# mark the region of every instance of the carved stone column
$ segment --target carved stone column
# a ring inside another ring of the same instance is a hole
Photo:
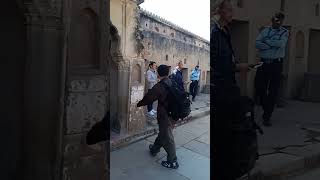
[[[50,6],[46,7],[49,3],[30,3],[25,5],[26,9],[27,49],[25,83],[25,111],[26,111],[23,136],[24,138],[24,166],[23,177],[27,180],[44,180],[42,179],[52,180],[58,177],[59,171],[58,152],[61,147],[59,147],[59,129],[61,121],[59,121],[61,90],[60,92],[61,82],[61,77],[63,37],[63,32],[62,19],[57,14],[49,13]]]
[[[130,102],[129,108],[130,106],[130,111],[129,113],[130,115],[128,123],[128,130],[129,134],[134,134],[140,132],[144,130],[146,126],[146,118],[144,113],[145,111],[145,107],[143,107],[137,108],[136,106],[138,102],[142,99],[145,93],[144,94],[145,84],[145,63],[144,59],[133,59],[131,64],[131,68],[130,95]]]

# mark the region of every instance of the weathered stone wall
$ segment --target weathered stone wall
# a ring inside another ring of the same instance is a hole
[[[119,134],[134,134],[144,129],[145,125],[145,119],[143,115],[143,108],[136,108],[136,101],[131,101],[131,99],[137,99],[137,95],[141,94],[141,87],[144,83],[143,74],[145,70],[144,65],[140,62],[144,62],[139,53],[137,46],[137,31],[138,3],[136,0],[110,0],[110,6],[111,20],[112,24],[116,30],[115,36],[119,44],[117,52],[112,55],[112,70],[113,75],[110,80],[112,84],[112,92],[111,96],[117,95],[118,98],[112,97],[116,102],[116,106],[111,106],[111,114],[112,120],[111,128]]]
[[[106,154],[109,151],[105,143],[102,143],[90,146],[86,145],[86,135],[93,125],[102,119],[110,107],[110,97],[109,93],[110,89],[109,65],[111,60],[108,59],[109,55],[110,26],[109,19],[109,2],[104,0],[93,1],[71,0],[64,3],[65,25],[65,45],[66,50],[64,56],[67,65],[65,101],[65,109],[62,152],[63,154],[63,160],[62,164],[63,168],[62,179],[78,180],[97,179],[101,180],[106,178]]]
[[[198,63],[201,70],[201,76],[200,85],[201,89],[207,82],[207,75],[210,69],[209,66],[210,53],[209,52],[209,42],[200,37],[185,30],[163,19],[144,10],[140,10],[140,28],[144,37],[142,41],[144,48],[142,57],[150,61],[155,61],[158,65],[165,64],[175,68],[178,62],[181,61],[184,63],[184,68],[188,68],[182,72],[186,75],[184,75],[186,81],[190,81],[190,76],[191,72]]]

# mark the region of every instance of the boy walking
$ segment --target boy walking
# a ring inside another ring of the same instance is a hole
[[[151,155],[156,156],[157,153],[160,152],[161,147],[163,147],[167,153],[167,161],[162,161],[161,165],[167,168],[178,169],[179,165],[177,161],[175,145],[174,138],[172,132],[174,125],[173,120],[168,116],[169,98],[168,100],[169,93],[168,89],[161,83],[163,83],[170,87],[172,84],[171,80],[168,78],[169,72],[169,66],[164,65],[160,65],[157,70],[160,82],[155,85],[144,97],[136,106],[139,107],[147,105],[157,100],[158,100],[157,115],[157,119],[159,127],[159,133],[153,145],[150,145],[149,148]]]

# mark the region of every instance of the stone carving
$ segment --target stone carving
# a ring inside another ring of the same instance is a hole
[[[26,3],[24,3],[25,10],[26,24],[37,26],[43,26],[47,28],[60,29],[62,28],[62,18],[60,14],[61,7],[61,3],[60,0],[55,0],[53,5],[51,6],[49,2],[47,1],[34,0],[34,1]]]

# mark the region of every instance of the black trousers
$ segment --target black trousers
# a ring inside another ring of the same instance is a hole
[[[211,142],[212,146],[211,153],[212,151],[211,160],[212,174],[213,180],[235,180],[235,175],[232,173],[236,171],[233,166],[234,162],[234,158],[232,156],[233,152],[232,151],[233,145],[231,144],[232,140],[232,120],[237,118],[235,113],[239,106],[238,100],[240,96],[240,90],[237,86],[231,87],[219,87],[215,86],[210,88],[212,98],[210,106],[213,116],[211,128],[212,138]]]
[[[255,79],[255,84],[257,96],[260,98],[260,103],[264,111],[264,112],[263,116],[264,120],[270,120],[271,117],[274,110],[275,105],[277,101],[280,86],[281,82],[281,77],[283,69],[283,63],[281,62],[272,62],[274,63],[266,64],[266,63],[262,65],[262,66],[258,68]]]
[[[190,85],[190,95],[192,95],[193,99],[197,94],[199,81],[197,80],[196,80],[192,81],[192,83]]]
[[[153,102],[147,105],[147,110],[149,113],[152,109],[153,111]],[[150,91],[150,90],[151,89],[147,90]]]

